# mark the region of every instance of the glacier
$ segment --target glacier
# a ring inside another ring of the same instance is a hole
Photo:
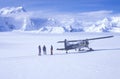
[[[86,17],[80,17],[82,16],[82,12],[79,16],[79,14],[75,14],[71,15],[66,13],[67,14],[53,14],[45,16],[43,16],[44,12],[42,13],[38,13],[39,17],[35,17],[35,12],[33,13],[26,11],[23,7],[19,6],[21,7],[8,7],[0,9],[0,32],[4,32],[11,31],[9,32],[16,31],[28,31],[45,32],[55,33],[72,32],[120,32],[120,15],[105,16],[101,18],[97,18],[96,20],[91,20],[94,18],[90,16],[88,16],[87,15],[87,19],[83,19]],[[95,15],[94,16],[94,11],[93,13],[94,17],[99,17]]]
[[[119,79],[120,77],[120,45],[117,40],[120,40],[120,36],[119,33],[80,33],[82,32],[67,33],[58,34],[52,33],[45,33],[17,32],[0,32],[0,79]],[[109,39],[90,41],[90,47],[91,47],[96,51],[86,52],[79,52],[71,49],[67,55],[64,50],[63,52],[55,49],[60,48],[64,47],[64,44],[59,44],[56,42],[62,40],[66,39],[70,40],[81,39],[93,38],[94,37],[108,36],[109,35],[114,35],[114,37]],[[38,56],[38,45],[42,45],[40,46],[46,45],[47,51],[47,55],[44,55],[42,50],[41,52],[41,56]],[[52,44],[54,48],[53,51],[53,55],[50,55],[50,47]]]

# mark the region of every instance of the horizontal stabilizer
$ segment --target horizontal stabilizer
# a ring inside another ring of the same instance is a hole
[[[57,48],[57,50],[65,50],[65,48]]]
[[[64,43],[64,41],[59,41],[56,43]]]

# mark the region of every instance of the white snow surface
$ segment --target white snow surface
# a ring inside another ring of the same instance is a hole
[[[31,32],[27,31],[29,32],[1,32],[0,35],[0,79],[119,79],[120,77],[120,46],[119,42],[120,38],[119,34],[115,33],[65,33],[61,34],[47,33],[41,33]],[[55,49],[58,48],[62,48],[64,44],[58,44],[57,41],[64,40],[65,38],[69,40],[76,39],[82,39],[98,37],[104,36],[108,36],[109,35],[114,35],[114,37],[112,38],[98,40],[90,41],[90,47],[97,51],[87,52],[76,52],[75,50],[71,50],[67,55],[64,51],[59,51]],[[46,45],[47,49],[47,55],[44,55],[38,56],[38,45],[42,45],[40,46]],[[50,47],[52,44],[54,48],[53,53],[55,55],[50,55]]]
[[[54,13],[41,11],[37,12],[28,12],[22,7],[8,7],[0,9],[0,29],[1,33],[3,31],[30,31],[47,32],[57,33],[70,32],[120,32],[120,15],[114,15],[109,11],[100,11],[84,13],[72,13],[74,14],[66,13]],[[62,30],[57,31],[59,30],[57,29],[61,29]]]

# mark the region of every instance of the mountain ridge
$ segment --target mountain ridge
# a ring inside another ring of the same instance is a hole
[[[115,16],[105,17],[101,19],[99,19],[93,22],[93,21],[80,20],[82,19],[80,17],[64,16],[63,14],[62,18],[60,15],[59,17],[55,15],[54,16],[53,18],[52,16],[46,17],[32,17],[36,15],[32,14],[34,15],[29,15],[29,11],[28,13],[23,7],[6,7],[8,8],[4,8],[0,9],[0,32],[11,31],[17,31],[15,30],[24,31],[29,31],[46,32],[58,33],[62,32],[60,33],[67,32],[120,32],[120,16]]]

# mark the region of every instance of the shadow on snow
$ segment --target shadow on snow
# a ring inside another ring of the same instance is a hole
[[[120,48],[112,48],[108,49],[98,49],[90,50],[86,50],[75,52],[62,53],[57,54],[59,53],[53,55],[61,55],[74,54],[81,54],[82,52],[82,54],[91,52],[100,51],[108,51],[112,50],[110,51],[115,50],[120,50]]]

